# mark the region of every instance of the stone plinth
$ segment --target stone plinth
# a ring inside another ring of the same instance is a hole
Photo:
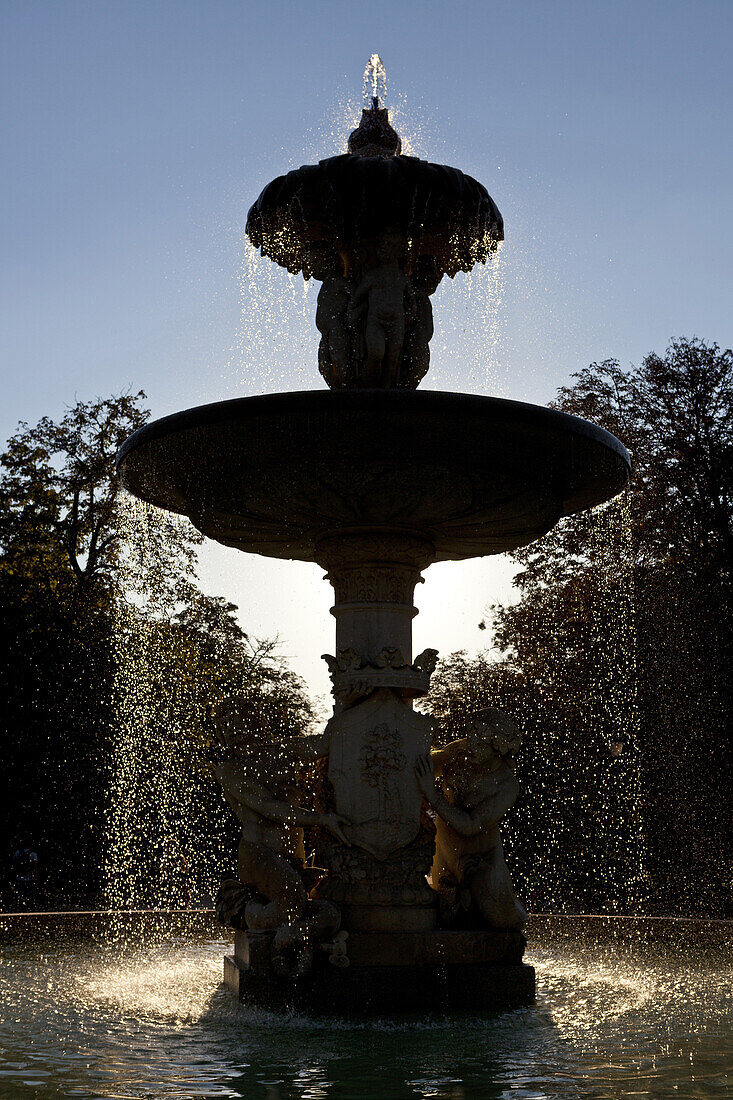
[[[521,932],[467,931],[455,931],[438,930],[424,933],[350,933],[346,945],[347,956],[354,967],[394,966],[403,967],[437,965],[515,964],[521,963],[526,941]]]
[[[347,966],[332,966],[325,952],[319,956],[311,973],[295,980],[275,976],[270,965],[271,936],[240,934],[235,938],[235,954],[225,959],[224,980],[241,1000],[277,1010],[342,1015],[477,1011],[514,1008],[535,1001],[535,969],[521,962],[526,940],[521,933],[482,931],[437,931],[402,933],[350,933],[346,941]]]
[[[385,905],[358,904],[348,900],[348,894],[340,906],[343,927],[356,933],[366,933],[375,934],[384,933],[391,934],[403,932],[422,933],[436,929],[438,921],[436,904],[414,905],[407,904],[399,898]]]

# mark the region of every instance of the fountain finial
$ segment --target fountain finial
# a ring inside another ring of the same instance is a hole
[[[386,71],[380,56],[375,53],[369,57],[364,74],[364,106],[360,123],[357,129],[353,131],[348,140],[348,153],[371,157],[392,157],[401,154],[401,139],[391,125],[386,107],[380,107],[380,92],[383,103],[386,99]]]
[[[392,126],[386,107],[380,107],[379,97],[374,96],[371,107],[365,107],[361,113],[361,121],[356,129],[349,134],[349,152],[359,156],[399,156],[402,152],[402,138]]]
[[[401,139],[389,122],[388,110],[379,106],[379,97],[374,95],[371,108],[363,108],[360,124],[350,135],[348,141],[348,153],[368,157],[393,157],[401,154],[402,144]]]

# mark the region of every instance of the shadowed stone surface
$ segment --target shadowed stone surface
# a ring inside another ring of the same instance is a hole
[[[437,260],[440,272],[452,277],[459,271],[470,271],[477,262],[484,262],[504,238],[503,220],[497,206],[483,185],[454,167],[431,163],[384,148],[378,151],[357,150],[293,170],[268,184],[249,211],[245,230],[253,245],[275,262],[293,272],[311,276],[313,249],[329,249],[335,258],[359,247],[363,241],[388,231],[398,233],[410,242],[414,256],[429,255]]]
[[[522,963],[526,940],[520,931],[433,931],[350,933],[345,939],[346,965],[332,966],[325,951],[318,953],[312,972],[295,981],[280,981],[272,970],[273,933],[239,933],[235,936],[234,955],[225,959],[225,982],[242,1000],[281,1010],[301,1010],[323,1014],[342,1014],[465,1011],[515,1007],[533,1002],[535,993],[535,969]]]
[[[527,964],[498,965],[475,963],[463,965],[383,966],[316,970],[296,982],[279,981],[266,974],[258,974],[239,963],[235,957],[229,956],[224,959],[224,980],[228,987],[242,1000],[275,1010],[290,1012],[306,1012],[310,1015],[356,1017],[375,1015],[386,1016],[449,1012],[457,1014],[481,1011],[508,1010],[533,1003],[535,998],[535,970]]]

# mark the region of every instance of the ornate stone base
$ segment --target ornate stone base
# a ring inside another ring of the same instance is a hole
[[[235,955],[224,959],[224,981],[242,1000],[278,1011],[300,1011],[312,1014],[349,1016],[500,1010],[533,1003],[535,994],[535,969],[521,962],[525,942],[522,934],[484,931],[435,931],[419,933],[350,933],[346,942],[347,965],[332,965],[325,952],[319,952],[310,974],[296,979],[284,978],[275,974],[269,964],[269,943],[265,934],[236,936]]]
[[[350,938],[365,933],[397,935],[401,933],[422,933],[437,929],[437,907],[433,906],[388,906],[351,904],[345,902],[341,904],[342,926],[350,930]]]

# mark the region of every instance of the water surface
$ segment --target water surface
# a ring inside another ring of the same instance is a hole
[[[8,948],[0,959],[0,1098],[50,1097],[186,1100],[220,1097],[271,1100],[415,1100],[618,1100],[622,1098],[730,1098],[732,1059],[730,976],[717,959],[652,957],[637,961],[576,949],[535,949],[527,958],[537,967],[537,1006],[499,1015],[457,1019],[433,1018],[403,1023],[382,1020],[359,1024],[278,1016],[239,1005],[221,983],[223,944],[176,943],[144,949],[69,947],[51,950]]]

